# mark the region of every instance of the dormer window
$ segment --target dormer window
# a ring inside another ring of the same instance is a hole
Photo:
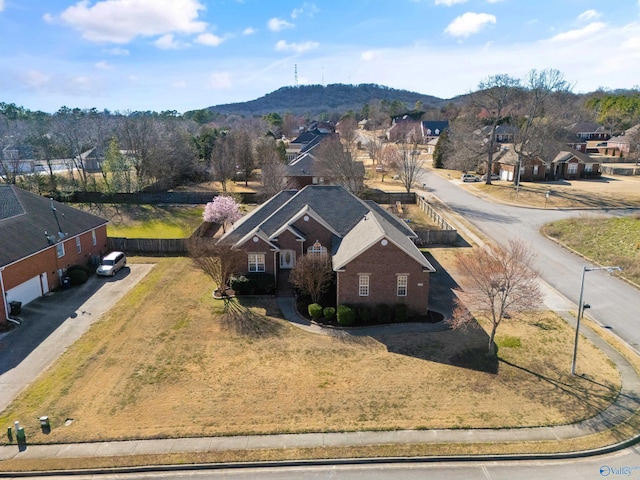
[[[316,255],[323,256],[327,254],[327,248],[321,245],[317,239],[316,241],[313,245],[308,248],[307,253],[310,255]]]

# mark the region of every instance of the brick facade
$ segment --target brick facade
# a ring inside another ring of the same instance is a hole
[[[106,253],[107,244],[106,225],[95,228],[96,243],[94,247],[91,230],[63,241],[64,249],[64,256],[58,258],[56,246],[49,247],[35,254],[6,266],[2,272],[2,282],[5,292],[39,275],[41,279],[41,286],[48,285],[49,291],[61,285],[58,270],[65,270],[73,265],[89,265],[92,256],[100,256]],[[6,320],[6,313],[5,308],[0,308],[0,322]],[[78,252],[76,237],[80,239],[80,252]]]
[[[426,313],[428,308],[429,272],[424,272],[421,265],[400,249],[389,242],[384,247],[380,241],[348,264],[345,269],[337,273],[338,293],[337,303],[350,305],[363,304],[375,305],[382,303],[391,305],[398,304],[406,304],[412,313],[421,314]],[[397,275],[408,275],[407,296],[397,296]],[[369,296],[359,296],[359,276],[363,274],[369,275]]]

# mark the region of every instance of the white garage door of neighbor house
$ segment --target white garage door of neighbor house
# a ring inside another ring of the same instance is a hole
[[[45,274],[43,277],[42,288],[41,283],[40,276],[36,276],[17,286],[11,289],[7,290],[7,302],[16,301],[22,302],[23,305],[28,303],[42,296],[42,294],[48,292],[48,282]]]

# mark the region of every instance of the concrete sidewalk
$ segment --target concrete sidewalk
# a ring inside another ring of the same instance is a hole
[[[640,379],[629,362],[593,332],[586,328],[580,332],[606,354],[617,365],[621,375],[622,389],[615,402],[607,409],[596,416],[575,424],[550,427],[507,429],[492,429],[410,430],[379,432],[316,433],[273,435],[161,439],[52,445],[29,445],[21,452],[16,445],[0,446],[0,460],[17,459],[64,458],[150,454],[162,454],[180,452],[199,452],[250,449],[271,449],[358,446],[388,444],[471,443],[529,441],[548,441],[577,438],[603,431],[629,418],[640,406]],[[332,333],[300,317],[295,311],[293,298],[281,298],[277,300],[285,317],[295,325],[307,331],[319,334],[366,335],[369,329],[387,329],[392,328],[396,331],[425,331],[443,326],[411,323],[397,325],[369,327],[365,329],[336,330]],[[547,302],[563,308],[569,304],[552,291],[548,291]],[[571,324],[575,324],[575,319],[561,308],[557,312]]]

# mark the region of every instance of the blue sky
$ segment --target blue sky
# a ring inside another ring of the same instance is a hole
[[[640,0],[375,0],[272,1],[268,0],[0,0],[0,101],[16,103],[30,109],[53,112],[62,106],[119,110],[175,110],[182,112],[217,104],[255,99],[280,87],[293,85],[296,64],[299,84],[372,83],[448,98],[474,90],[486,76],[501,73],[523,78],[530,69],[557,68],[579,93],[602,88],[630,88],[640,84]]]

